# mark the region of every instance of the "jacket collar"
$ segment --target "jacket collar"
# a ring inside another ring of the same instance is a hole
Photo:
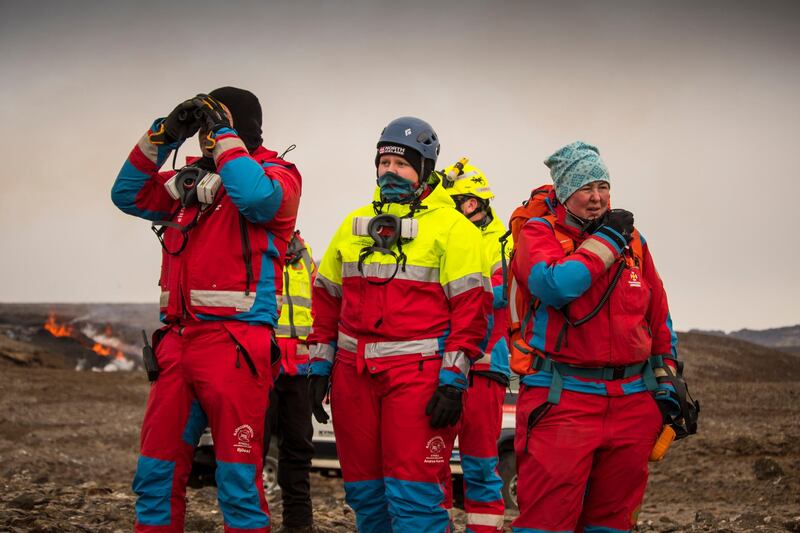
[[[422,216],[427,212],[442,208],[451,208],[455,209],[455,204],[448,193],[446,193],[439,183],[428,186],[432,188],[423,198],[420,203],[420,207],[413,213],[415,218]],[[391,214],[400,217],[408,215],[410,208],[410,204],[384,203],[382,209],[382,213]],[[373,201],[380,201],[380,188],[376,186],[373,196]]]

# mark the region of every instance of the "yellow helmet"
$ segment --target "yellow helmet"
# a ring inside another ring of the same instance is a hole
[[[456,176],[454,181],[446,185],[447,192],[452,196],[473,196],[487,201],[495,197],[483,172],[478,168],[469,164],[465,164],[460,172],[456,165],[452,165],[443,171],[445,176],[450,175]]]

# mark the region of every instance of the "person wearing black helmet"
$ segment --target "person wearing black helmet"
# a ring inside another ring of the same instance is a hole
[[[458,212],[433,169],[439,152],[439,138],[428,123],[411,116],[390,121],[380,136],[375,160],[378,186],[372,202],[348,215],[334,236],[320,265],[313,291],[314,325],[309,339],[311,356],[310,390],[314,417],[325,423],[328,417],[322,405],[331,382],[330,402],[348,504],[354,509],[359,532],[443,532],[449,529],[449,515],[443,506],[447,469],[460,416],[471,361],[483,355],[479,346],[486,330],[490,295],[483,269],[479,230]]]
[[[152,350],[147,346],[148,376],[153,380],[141,432],[141,450],[132,487],[137,496],[135,532],[180,532],[184,530],[185,494],[194,448],[207,424],[211,429],[215,447],[218,496],[226,532],[269,533],[271,524],[261,478],[264,423],[271,383],[271,340],[278,318],[278,297],[281,293],[283,259],[294,229],[301,190],[301,176],[295,167],[261,145],[261,108],[257,97],[247,90],[225,87],[181,101],[165,119],[157,119],[129,154],[113,185],[112,200],[123,212],[149,220],[162,246],[160,312],[165,326],[153,335]],[[198,132],[202,157],[191,158],[186,166],[176,171],[158,171],[185,140]]]

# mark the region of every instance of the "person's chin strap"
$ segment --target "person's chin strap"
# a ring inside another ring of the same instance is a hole
[[[582,233],[591,233],[595,230],[601,225],[602,225],[605,218],[606,213],[608,213],[608,209],[602,216],[595,219],[587,220],[582,218],[575,214],[571,211],[564,205],[567,214],[577,221],[580,226],[579,228]]]

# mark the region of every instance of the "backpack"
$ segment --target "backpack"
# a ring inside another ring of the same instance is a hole
[[[531,346],[524,335],[540,304],[539,300],[520,288],[509,268],[513,263],[520,231],[531,218],[544,218],[553,229],[555,237],[561,245],[565,255],[572,254],[576,248],[571,236],[559,230],[556,224],[555,207],[552,202],[553,185],[546,184],[532,190],[530,197],[512,212],[509,222],[509,229],[499,240],[504,251],[510,234],[513,243],[509,263],[506,264],[504,252],[502,266],[503,272],[504,294],[509,304],[508,323],[510,366],[515,373],[522,375],[534,373],[533,363],[536,356],[545,357],[543,353]],[[596,315],[608,299],[625,265],[621,264],[611,284],[593,312],[578,320],[566,321],[564,327],[571,326],[576,327],[586,322]],[[629,266],[641,264],[643,255],[641,238],[635,228],[630,245],[632,257],[625,259]]]

